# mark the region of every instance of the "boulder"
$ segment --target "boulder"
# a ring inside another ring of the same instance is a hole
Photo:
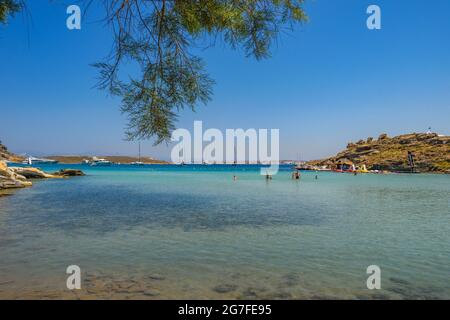
[[[356,152],[358,152],[367,151],[372,149],[372,146],[368,145],[361,145],[363,146],[359,146],[356,148]]]
[[[30,186],[32,186],[32,182],[28,181],[22,181],[10,179],[5,179],[1,177],[0,178],[0,189],[1,189],[22,188]]]
[[[8,167],[5,161],[0,161],[0,189],[20,188],[27,187],[32,185],[32,182],[28,181],[27,182],[25,177],[16,173]]]
[[[0,161],[0,175],[5,176],[8,174],[9,176],[8,171],[9,173],[9,168],[7,166],[6,161]]]
[[[54,176],[63,177],[81,176],[83,176],[85,175],[83,171],[79,170],[71,169],[61,169],[60,171],[56,172],[53,173]]]

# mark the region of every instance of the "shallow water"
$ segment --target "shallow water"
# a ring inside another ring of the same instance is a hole
[[[0,198],[0,298],[105,299],[111,298],[154,299],[170,298],[303,299],[341,298],[346,299],[450,299],[450,175],[357,175],[320,172],[304,172],[300,181],[290,180],[290,169],[286,167],[268,183],[260,176],[257,166],[117,166],[99,168],[77,165],[40,166],[50,172],[64,167],[81,168],[89,175],[82,177],[39,181],[31,188],[19,190],[10,196]],[[66,267],[73,264],[80,266],[82,273],[82,290],[70,291],[66,288]],[[381,269],[381,290],[368,290],[366,286],[366,267],[377,264]]]

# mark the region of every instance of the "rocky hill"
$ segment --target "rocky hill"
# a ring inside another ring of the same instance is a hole
[[[416,172],[435,172],[450,173],[450,136],[442,136],[435,133],[413,133],[396,136],[391,138],[386,134],[382,134],[376,139],[371,137],[354,143],[348,143],[346,150],[339,152],[336,156],[326,159],[311,161],[310,164],[315,165],[325,165],[333,167],[340,163],[352,162],[356,165],[360,165],[365,164],[368,169],[376,170],[403,171],[410,171],[408,159],[408,152],[412,152],[414,156]]]
[[[23,158],[14,154],[10,153],[7,148],[7,147],[2,144],[0,140],[0,160],[6,160],[8,161],[19,162],[23,160]]]

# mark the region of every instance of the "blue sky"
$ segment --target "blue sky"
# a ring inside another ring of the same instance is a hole
[[[282,159],[313,159],[331,155],[344,148],[348,142],[386,132],[390,135],[426,131],[429,125],[438,133],[450,134],[450,1],[362,0],[309,0],[304,7],[311,20],[287,35],[282,35],[272,52],[272,58],[259,62],[244,56],[243,52],[230,50],[224,44],[199,52],[206,62],[209,73],[216,81],[213,100],[206,106],[199,106],[195,114],[188,110],[181,113],[178,126],[191,129],[194,120],[202,120],[205,128],[279,128]],[[89,65],[105,57],[111,48],[111,34],[104,24],[95,21],[98,16],[95,7],[82,22],[82,30],[69,31],[66,27],[66,8],[72,1],[29,1],[31,21],[19,15],[6,27],[0,27],[0,138],[12,151],[37,155],[64,154],[137,154],[137,143],[124,141],[125,116],[119,112],[120,101],[94,88],[97,72]],[[382,12],[382,29],[374,31],[366,29],[366,8],[371,4],[380,5]],[[143,154],[168,159],[171,150],[165,146],[153,147],[151,141],[142,142]]]

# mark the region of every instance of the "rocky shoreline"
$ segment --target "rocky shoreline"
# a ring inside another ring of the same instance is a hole
[[[0,190],[23,188],[32,186],[34,183],[30,180],[37,179],[48,179],[63,178],[75,176],[84,176],[84,174],[81,170],[67,169],[61,170],[57,172],[50,174],[43,171],[37,168],[27,167],[8,167],[6,161],[0,161]]]

